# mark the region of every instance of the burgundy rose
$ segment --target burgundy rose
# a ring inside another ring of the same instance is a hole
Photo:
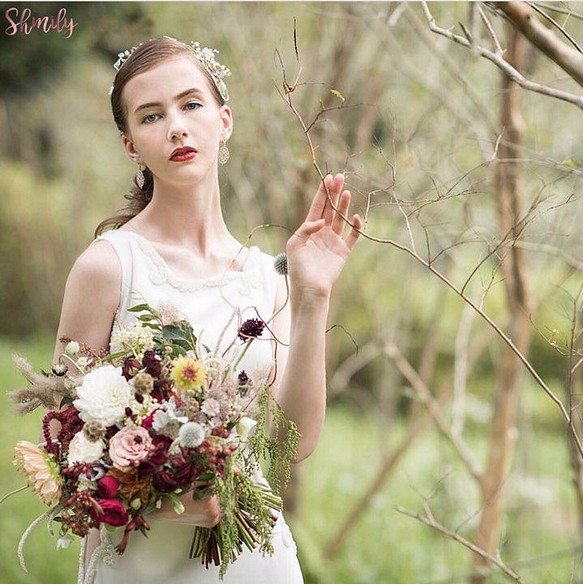
[[[122,374],[128,381],[134,377],[139,371],[141,367],[140,363],[136,359],[132,358],[127,358],[122,367]]]
[[[171,459],[172,469],[159,472],[153,475],[152,479],[155,489],[161,492],[171,492],[178,488],[190,486],[194,479],[196,468],[191,462],[179,457]]]
[[[157,352],[152,350],[144,351],[144,355],[142,361],[143,366],[146,368],[146,372],[155,378],[159,377],[162,371],[162,363],[161,356]]]
[[[116,478],[107,474],[98,481],[98,494],[105,499],[112,499],[116,497],[119,491],[120,481]]]
[[[104,499],[97,501],[101,508],[101,513],[97,514],[96,518],[101,522],[106,523],[115,527],[125,526],[129,520],[129,516],[122,503],[116,499]]]
[[[172,439],[166,436],[154,434],[152,437],[153,450],[152,450],[148,459],[140,463],[140,476],[146,476],[151,475],[159,471],[160,467],[168,461],[168,450],[173,441]]]
[[[167,401],[172,393],[172,384],[167,381],[169,380],[160,379],[156,379],[154,383],[154,387],[150,395],[155,400],[159,402]]]

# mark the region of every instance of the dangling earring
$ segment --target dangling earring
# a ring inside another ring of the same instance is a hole
[[[145,183],[145,179],[144,172],[143,172],[146,168],[146,166],[140,163],[139,162],[138,167],[136,174],[136,182],[139,188],[142,189]]]
[[[225,141],[222,141],[218,153],[218,161],[221,166],[225,165],[229,159],[230,157],[230,153],[228,148],[226,145]]]

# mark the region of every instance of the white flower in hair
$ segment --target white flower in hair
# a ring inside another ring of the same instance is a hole
[[[202,47],[198,41],[191,41],[189,45],[197,59],[201,62],[211,77],[218,91],[225,102],[229,100],[229,95],[228,90],[223,78],[231,75],[231,71],[226,67],[217,62],[215,56],[220,51],[206,47]],[[130,49],[118,53],[118,59],[113,65],[117,72],[125,62],[142,43],[140,44]],[[179,42],[175,39],[166,35],[165,38]],[[110,96],[113,91],[113,85],[109,93]]]

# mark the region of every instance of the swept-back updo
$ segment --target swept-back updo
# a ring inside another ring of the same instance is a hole
[[[122,134],[128,134],[127,109],[123,95],[123,91],[128,82],[136,76],[149,70],[168,60],[183,56],[190,57],[207,78],[209,87],[216,102],[220,106],[225,105],[225,100],[219,91],[210,73],[195,55],[191,46],[170,37],[163,37],[147,40],[134,49],[119,68],[114,80],[111,95],[111,106],[113,117],[117,127]],[[109,228],[115,228],[120,227],[144,209],[151,200],[153,195],[153,176],[148,168],[143,171],[144,177],[144,183],[141,188],[134,178],[134,184],[129,193],[125,195],[128,203],[120,214],[106,219],[99,224],[96,230],[96,236]]]

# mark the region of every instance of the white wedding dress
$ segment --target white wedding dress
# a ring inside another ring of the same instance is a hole
[[[247,256],[240,271],[229,271],[210,279],[187,281],[176,276],[148,240],[130,231],[116,230],[101,235],[98,239],[108,241],[116,251],[122,267],[122,285],[120,305],[114,326],[125,326],[137,317],[127,309],[144,302],[155,308],[163,305],[176,307],[189,321],[203,343],[213,349],[227,326],[222,343],[228,343],[236,337],[239,321],[231,319],[235,308],[239,311],[243,319],[260,317],[268,321],[274,311],[277,276],[273,266],[273,258],[254,247],[242,250]],[[194,527],[156,520],[149,520],[151,528],[146,538],[139,532],[132,533],[125,554],[119,555],[113,550],[123,534],[123,527],[112,533],[102,529],[101,544],[88,560],[86,574],[83,569],[85,562],[81,559],[80,580],[97,584],[210,584],[220,582],[218,567],[206,568],[199,559],[188,559]],[[273,556],[245,550],[230,566],[222,581],[227,584],[301,584],[303,580],[296,553],[296,546],[284,518],[280,515],[273,530]],[[243,360],[242,367],[251,379],[265,378],[273,363],[271,341],[258,339],[252,343]]]

